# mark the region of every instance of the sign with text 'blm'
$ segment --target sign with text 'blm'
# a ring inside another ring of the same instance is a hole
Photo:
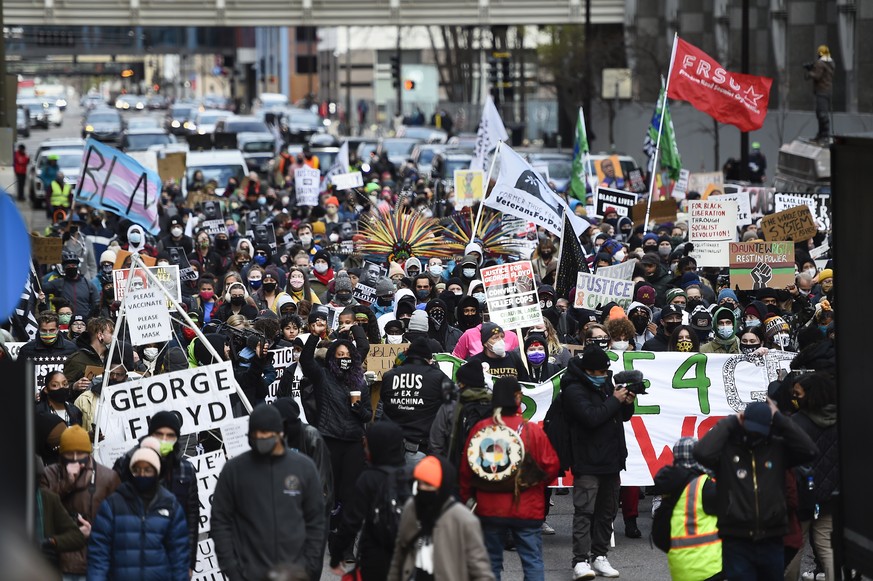
[[[735,201],[712,198],[706,200],[688,201],[689,225],[689,240],[694,246],[693,256],[700,267],[720,267],[729,266],[730,262],[729,243],[736,240],[737,230],[737,205]]]

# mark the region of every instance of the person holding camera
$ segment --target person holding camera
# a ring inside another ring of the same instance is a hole
[[[620,484],[620,472],[626,468],[627,451],[623,423],[630,420],[634,412],[635,393],[623,385],[615,386],[609,369],[610,360],[606,352],[597,345],[593,344],[586,347],[580,358],[571,360],[561,380],[562,399],[570,429],[573,461],[571,468],[574,479],[573,501],[574,505],[573,530],[573,579],[594,579],[596,575],[607,577],[619,577],[619,572],[610,565],[607,556],[613,521],[617,515]]]
[[[813,90],[815,97],[815,110],[818,123],[818,132],[814,140],[827,139],[830,135],[830,116],[833,80],[835,65],[830,53],[829,48],[825,45],[820,45],[817,50],[817,59],[803,65],[806,70],[805,77],[813,82]]]

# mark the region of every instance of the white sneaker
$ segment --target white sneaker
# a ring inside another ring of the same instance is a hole
[[[541,526],[541,531],[543,535],[555,535],[556,533],[555,529],[546,522],[544,521]]]
[[[616,578],[620,575],[618,571],[611,566],[605,556],[599,556],[594,560],[593,569],[597,575],[610,578]]]
[[[596,575],[587,562],[580,562],[575,565],[573,570],[574,576],[574,580],[589,579],[595,579]]]

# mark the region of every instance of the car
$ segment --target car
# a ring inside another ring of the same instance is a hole
[[[124,94],[117,97],[115,104],[116,109],[127,111],[143,111],[146,107],[146,97],[139,95]]]
[[[142,151],[146,151],[155,146],[164,146],[176,143],[176,137],[162,129],[128,129],[124,133],[121,140],[121,150],[127,152]]]
[[[70,184],[77,184],[84,151],[84,147],[77,149],[68,148],[54,149],[44,149],[37,154],[34,164],[36,178],[31,182],[30,199],[32,208],[40,208],[46,199],[48,194],[40,176],[50,158],[57,157],[59,169],[64,173],[64,182]]]
[[[198,107],[193,104],[177,104],[171,106],[168,111],[165,121],[165,128],[171,133],[177,136],[184,135],[194,132],[196,128],[193,120],[196,116],[198,112]]]
[[[249,170],[258,172],[265,176],[269,173],[269,162],[274,158],[276,150],[276,143],[275,136],[271,133],[242,132],[237,134],[237,140],[238,148],[242,153]]]
[[[378,153],[381,158],[382,153],[387,153],[389,160],[398,168],[404,165],[411,156],[415,147],[421,143],[421,140],[410,138],[385,138],[380,141],[379,146]]]
[[[467,148],[474,149],[478,138],[477,133],[460,133],[450,138],[447,143],[453,146],[463,147]]]
[[[358,159],[367,162],[370,160],[370,152],[375,151],[378,153],[379,143],[377,140],[361,140],[358,144],[356,150]]]
[[[232,115],[230,112],[222,110],[208,109],[198,113],[194,120],[195,132],[200,135],[211,134],[215,132],[216,124],[220,121]]]
[[[311,136],[308,142],[310,147],[339,147],[341,144],[340,140],[334,135],[327,133],[319,133]]]
[[[86,110],[90,110],[95,108],[102,107],[106,106],[106,103],[102,96],[98,94],[86,94],[80,101],[80,106]]]
[[[169,104],[169,100],[165,97],[161,95],[152,95],[147,98],[146,103],[146,108],[153,111],[156,110],[163,110],[168,108]]]
[[[430,175],[432,168],[432,162],[434,157],[439,153],[447,149],[447,145],[443,144],[423,143],[415,147],[411,156],[415,163],[420,176],[426,176]]]
[[[310,149],[313,155],[319,157],[319,168],[323,176],[328,172],[338,156],[340,148],[338,147],[311,147]]]
[[[397,130],[396,137],[402,137],[418,139],[425,143],[444,144],[448,141],[448,134],[443,130],[435,127],[419,126],[400,126]]]
[[[555,186],[557,192],[560,193],[566,192],[572,176],[572,168],[573,158],[572,154],[567,153],[549,152],[532,152],[525,155],[528,163],[535,168],[539,166],[548,166],[548,178]]]
[[[281,113],[280,120],[280,130],[285,140],[290,143],[306,143],[313,135],[325,132],[326,128],[324,121],[319,115],[306,109],[294,108],[288,108]]]
[[[30,123],[31,127],[49,129],[49,121],[47,109],[48,103],[39,98],[27,98],[17,100],[17,105],[27,110],[30,118]]]
[[[63,123],[63,113],[58,105],[54,103],[47,103],[44,109],[46,113],[49,124],[57,127],[61,127]]]
[[[265,122],[256,116],[242,116],[233,115],[219,120],[216,124],[215,133],[231,133],[236,134],[244,132],[263,133],[271,133]]]
[[[186,157],[186,178],[183,185],[183,192],[187,195],[188,185],[193,179],[194,173],[198,170],[202,172],[206,183],[214,179],[219,186],[214,190],[217,195],[223,195],[227,186],[228,180],[233,176],[239,183],[247,176],[248,170],[245,159],[239,150],[208,150],[206,151],[190,151]]]
[[[289,100],[286,95],[278,93],[263,93],[257,98],[260,105],[259,109],[266,110],[272,110],[287,107]]]
[[[95,109],[89,112],[83,121],[82,138],[91,137],[102,142],[120,142],[124,128],[124,124],[120,114],[114,110],[106,108],[107,109]]]
[[[26,138],[30,136],[30,117],[27,110],[21,107],[17,107],[16,112],[16,122],[17,134]]]
[[[142,129],[161,129],[161,123],[158,118],[151,116],[144,116],[140,117],[134,117],[127,120],[126,126],[127,130]]]
[[[207,95],[203,97],[202,102],[204,108],[216,110],[231,110],[232,102],[229,98],[217,95]]]
[[[474,156],[469,153],[456,151],[452,149],[447,149],[434,156],[432,163],[431,179],[435,182],[442,181],[450,187],[452,187],[455,170],[464,170],[469,169]]]

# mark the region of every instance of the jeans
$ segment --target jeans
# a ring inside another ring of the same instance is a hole
[[[815,93],[815,108],[818,125],[818,138],[830,136],[830,114],[831,96],[828,94],[823,94]]]
[[[405,451],[405,460],[406,466],[410,468],[414,468],[417,463],[421,460],[426,457],[425,453],[421,451],[417,452],[413,452]]]
[[[730,537],[723,537],[722,544],[724,574],[728,581],[782,581],[784,572],[784,553],[781,537],[758,540],[741,539]]]
[[[25,188],[26,174],[16,174],[16,178],[17,194],[18,200],[25,200]]]
[[[590,557],[606,556],[613,529],[613,522],[617,514],[620,484],[620,477],[618,473],[607,475],[574,475],[573,501],[574,505],[573,528],[573,565],[582,562],[589,562]]]
[[[62,581],[86,581],[86,576],[82,575],[64,574],[62,578]]]
[[[544,569],[541,526],[524,527],[505,525],[495,525],[483,523],[483,537],[496,581],[500,581],[503,561],[505,531],[509,530],[513,536],[517,552],[522,564],[525,581],[545,581]]]

